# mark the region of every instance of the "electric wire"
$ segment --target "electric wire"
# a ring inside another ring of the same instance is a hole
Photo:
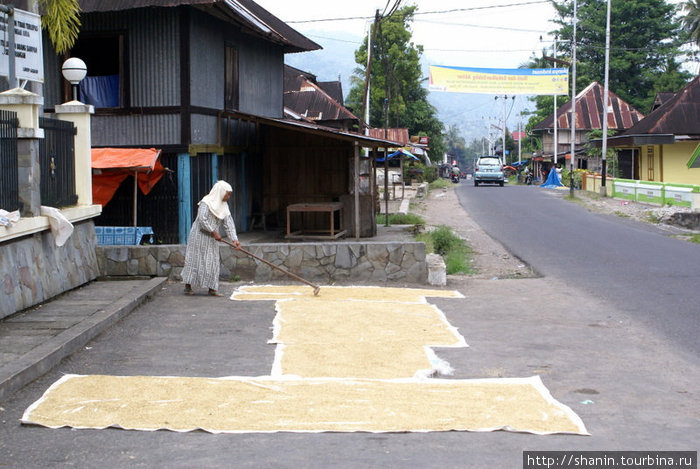
[[[496,5],[495,5],[444,10],[440,10],[425,12],[416,11],[413,15],[445,14],[449,13],[470,11],[483,10],[502,8],[513,7],[536,4],[549,3],[550,0],[534,0],[534,1]],[[375,18],[372,16],[355,16],[353,17],[342,17],[317,19],[297,20],[291,20],[285,21],[285,23],[292,24],[312,23],[321,22],[339,21],[362,20],[371,20]],[[396,10],[401,2],[401,0],[398,0],[395,5],[396,7],[388,16]]]

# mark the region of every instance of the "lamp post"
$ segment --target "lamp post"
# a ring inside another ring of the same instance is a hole
[[[83,60],[75,57],[66,60],[62,66],[62,75],[67,81],[71,83],[72,88],[73,100],[78,100],[78,85],[82,79],[84,79],[87,73],[87,67]]]

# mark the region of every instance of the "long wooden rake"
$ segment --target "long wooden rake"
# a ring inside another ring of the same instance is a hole
[[[229,245],[235,249],[259,261],[264,263],[273,268],[295,279],[312,287],[314,296],[318,296],[320,290],[320,286],[314,284],[264,259],[259,257],[244,249],[240,247],[236,248],[234,244],[228,240],[222,239],[221,241]]]

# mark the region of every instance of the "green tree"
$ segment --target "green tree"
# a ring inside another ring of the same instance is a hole
[[[680,22],[674,18],[675,8],[664,0],[615,0],[611,5],[610,35],[611,39],[609,77],[610,90],[641,112],[646,113],[650,108],[656,93],[660,91],[679,91],[692,76],[681,70],[677,58],[683,55],[680,49],[684,36]],[[606,0],[578,0],[577,55],[577,91],[594,81],[602,82],[604,75],[606,19]],[[561,51],[571,57],[573,2],[562,0],[553,0],[553,4],[559,16],[557,20]]]
[[[410,29],[416,7],[408,6],[399,9],[389,16],[383,17],[373,26],[377,29],[372,44],[372,63],[370,71],[370,92],[369,125],[379,128],[387,127],[401,127],[408,128],[410,134],[428,136],[430,140],[431,158],[437,160],[445,153],[444,126],[436,116],[438,111],[427,101],[428,91],[421,85],[426,79],[422,77],[420,62],[423,48],[411,42],[412,34]],[[355,58],[358,65],[351,79],[352,85],[345,103],[350,107],[358,110],[363,108],[366,70],[368,59],[368,41],[366,40],[355,53]]]
[[[73,46],[78,36],[80,25],[80,8],[78,0],[39,0],[40,9],[43,13],[42,18],[42,28],[46,30],[57,54],[62,54],[69,51]]]
[[[700,46],[700,0],[688,0],[680,5],[680,6],[685,15],[682,19],[683,27],[688,34],[690,39],[697,45]]]
[[[539,138],[532,136],[530,131],[538,124],[546,118],[554,113],[554,95],[538,95],[529,98],[535,105],[535,110],[529,113],[529,118],[523,130],[527,136],[522,142],[522,151],[528,153],[542,149],[542,143]],[[521,64],[519,68],[543,68],[562,67],[562,64],[553,62],[547,58],[550,54],[545,48],[541,52],[541,57],[538,57],[533,54],[528,62]],[[568,102],[571,98],[566,95],[557,95],[557,108]]]
[[[460,134],[459,129],[454,125],[450,125],[445,135],[445,144],[447,149],[447,153],[451,159],[457,160],[460,167],[464,167],[467,161],[467,151],[465,139]]]

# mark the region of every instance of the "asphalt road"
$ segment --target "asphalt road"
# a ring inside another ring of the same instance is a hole
[[[83,374],[222,377],[270,375],[276,346],[268,343],[276,307],[273,301],[238,302],[202,295],[191,297],[182,295],[182,284],[170,283],[146,303],[0,405],[0,468],[152,468],[157,467],[180,468],[388,468],[484,469],[522,467],[524,450],[696,450],[699,422],[697,389],[698,357],[671,350],[669,344],[610,305],[573,287],[572,291],[556,277],[497,280],[453,277],[447,287],[464,293],[464,299],[430,299],[468,340],[469,348],[437,348],[436,353],[453,365],[457,379],[540,376],[554,398],[573,409],[582,419],[592,436],[566,435],[542,436],[516,432],[338,433],[268,433],[212,434],[201,432],[98,430],[52,429],[19,423],[22,413],[65,373]],[[499,198],[489,210],[503,212],[502,217],[516,237],[531,231],[538,240],[543,218],[561,218],[567,210],[580,210],[581,217],[589,216],[579,207],[528,188],[470,187],[458,187],[463,196]],[[532,228],[524,229],[509,213],[508,204],[527,197],[548,207],[548,212],[530,215]],[[543,243],[531,262],[541,271],[547,270],[547,244]],[[232,292],[234,284],[222,284],[222,292]],[[490,218],[473,213],[480,220]]]
[[[506,246],[511,252],[546,277],[552,277],[616,306],[663,335],[670,345],[696,356],[700,353],[700,342],[697,337],[700,326],[700,307],[697,290],[700,279],[700,246],[672,238],[651,224],[590,212],[580,205],[562,198],[562,193],[533,186],[478,186],[466,183],[458,185],[457,192],[461,204],[477,223],[491,236]],[[543,290],[542,294],[545,305],[547,292]]]

